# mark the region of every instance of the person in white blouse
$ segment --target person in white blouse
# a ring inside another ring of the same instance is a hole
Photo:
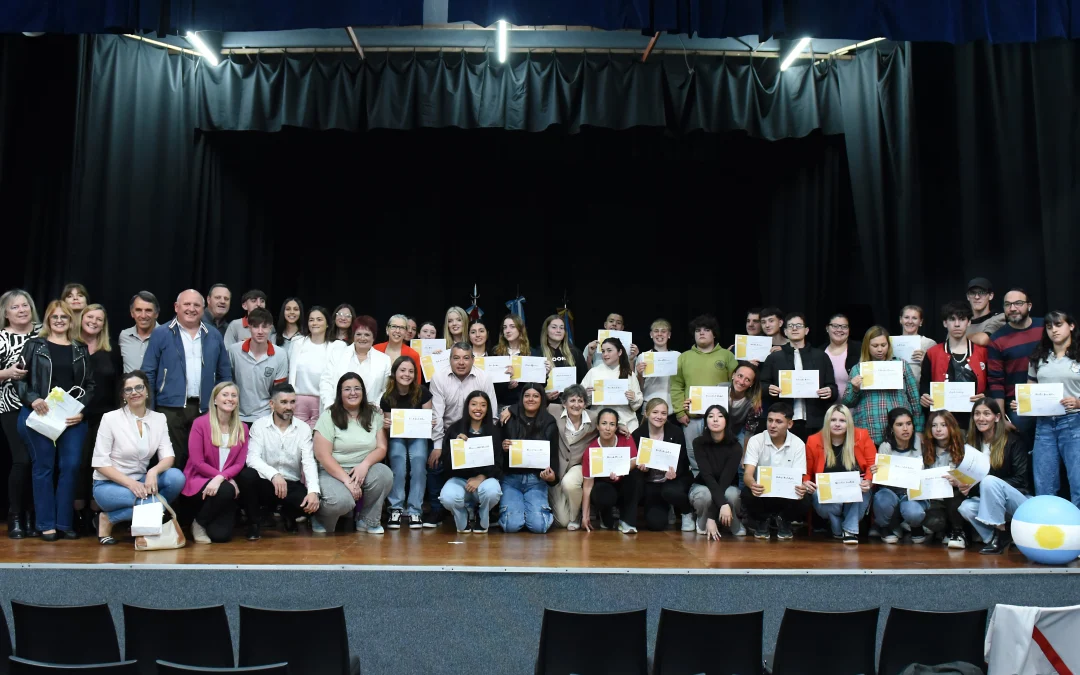
[[[618,413],[620,432],[631,433],[638,428],[638,420],[635,413],[642,405],[643,398],[637,378],[633,373],[626,353],[620,340],[613,338],[608,338],[603,341],[600,350],[602,360],[601,364],[591,368],[582,380],[581,385],[585,388],[590,400],[590,410],[597,412],[604,408],[612,408]],[[598,382],[607,379],[620,379],[628,381],[624,396],[618,397],[624,400],[608,400],[609,396],[600,401],[596,392]]]
[[[249,521],[247,539],[253,541],[261,538],[260,527],[264,511],[272,512],[276,506],[281,505],[283,522],[286,532],[297,532],[297,519],[319,510],[320,490],[317,465],[314,457],[312,430],[293,416],[297,397],[294,388],[287,384],[278,384],[272,389],[270,403],[272,414],[253,423],[250,428],[246,467],[241,470],[236,479]]]
[[[906,305],[903,309],[899,319],[902,329],[902,336],[919,336],[920,340],[919,348],[913,353],[911,362],[908,364],[916,380],[920,381],[922,363],[927,350],[936,344],[934,340],[921,335],[920,331],[923,325],[923,309],[917,305]]]
[[[320,380],[320,398],[321,410],[325,411],[332,405],[337,395],[336,388],[338,381],[343,374],[350,372],[358,373],[363,380],[369,401],[380,402],[390,376],[392,362],[387,355],[373,348],[377,325],[375,319],[365,314],[354,318],[352,329],[354,340],[351,346],[334,345]]]
[[[662,399],[669,410],[673,410],[670,397],[670,376],[651,377],[645,378],[645,352],[638,355],[635,361],[635,368],[637,380],[643,394],[643,400],[647,401],[656,398]],[[665,319],[661,318],[655,320],[651,326],[649,335],[654,345],[652,352],[670,352],[677,359],[681,352],[670,350],[668,345],[671,335],[671,323]]]
[[[110,545],[118,542],[111,534],[115,523],[131,521],[134,507],[138,501],[158,494],[169,503],[173,502],[180,493],[185,483],[184,473],[173,467],[174,455],[164,414],[146,409],[150,386],[143,371],[133,371],[124,377],[122,386],[123,406],[102,416],[92,457],[94,472],[93,498],[103,510],[98,519],[99,544]],[[154,467],[148,469],[150,460],[156,453],[158,461]]]
[[[297,339],[292,343],[289,362],[290,367],[288,383],[294,387],[297,396],[294,418],[306,424],[313,430],[321,412],[320,397],[320,382],[328,362],[331,349],[334,345],[328,337],[329,323],[329,314],[326,308],[321,306],[312,306],[308,312],[307,320],[308,334]]]

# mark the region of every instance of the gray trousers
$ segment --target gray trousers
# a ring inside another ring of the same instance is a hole
[[[319,476],[321,493],[319,509],[314,515],[325,528],[327,533],[333,533],[340,517],[345,516],[354,510],[356,503],[347,487],[320,467]],[[362,498],[363,506],[358,517],[368,524],[376,526],[380,522],[384,502],[392,486],[393,474],[385,464],[377,463],[369,469],[362,486]]]
[[[693,484],[689,492],[689,499],[695,511],[697,529],[704,530],[708,517],[708,510],[712,503],[712,495],[707,486],[699,484]],[[725,496],[732,510],[732,518],[730,526],[730,532],[736,532],[743,526],[737,515],[741,505],[741,494],[739,488],[734,486],[728,486],[725,490]],[[722,527],[718,520],[717,527]]]

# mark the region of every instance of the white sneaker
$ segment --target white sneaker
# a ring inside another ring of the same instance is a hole
[[[882,542],[889,544],[897,544],[903,534],[903,531],[892,531],[882,536]]]
[[[312,517],[310,520],[311,529],[314,534],[326,534],[326,530],[324,525],[318,518]]]
[[[206,544],[210,544],[211,540],[206,531],[197,521],[192,521],[192,532],[193,538],[196,543]]]
[[[619,531],[625,534],[637,533],[637,527],[630,526],[623,521],[620,521],[618,527]]]
[[[740,524],[738,528],[732,531],[732,535],[738,537],[743,537],[747,535],[747,531],[745,527]]]
[[[682,515],[681,520],[681,531],[686,532],[690,532],[695,530],[695,519],[693,514],[688,513]]]
[[[580,520],[575,520],[568,523],[567,528],[568,531],[578,531],[581,526]]]
[[[365,532],[368,534],[384,534],[385,531],[381,524],[377,523],[373,525],[368,524],[364,523],[362,527],[358,527],[357,530]]]

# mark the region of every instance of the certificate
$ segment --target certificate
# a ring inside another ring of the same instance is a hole
[[[945,477],[946,470],[939,468],[926,469],[922,471],[920,488],[908,489],[907,493],[910,500],[946,499],[953,496],[953,487]]]
[[[989,474],[991,468],[989,455],[984,453],[969,445],[965,445],[965,451],[964,458],[956,468],[946,471],[962,484],[967,485],[973,485],[979,482]]]
[[[1066,414],[1066,409],[1059,403],[1064,397],[1063,383],[1041,384],[1028,384],[1017,384],[1015,388],[1016,399],[1018,403],[1018,413],[1022,416],[1058,416]]]
[[[904,388],[904,370],[905,366],[903,361],[872,361],[860,363],[860,374],[862,378],[862,390],[898,390]]]
[[[757,468],[757,482],[763,486],[765,490],[761,497],[783,498],[797,500],[799,498],[795,491],[795,487],[801,484],[803,474],[797,469],[784,467],[761,466]]]
[[[820,389],[819,370],[779,370],[779,376],[780,398],[794,398],[798,399],[813,398],[818,398],[817,390]]]
[[[594,380],[593,385],[594,390],[592,400],[593,404],[622,405],[629,405],[629,401],[626,397],[626,393],[629,387],[629,379],[611,379]]]
[[[857,471],[844,472],[822,473],[816,474],[816,482],[819,502],[823,504],[832,503],[858,503],[863,501],[864,494],[861,488],[861,474]]]
[[[735,358],[740,361],[755,361],[764,362],[771,352],[772,348],[772,338],[768,336],[750,336],[737,334],[735,337]]]
[[[609,476],[613,473],[618,476],[627,476],[631,469],[630,447],[589,447],[590,475],[594,478],[601,478]]]
[[[891,336],[890,340],[892,347],[894,356],[908,363],[912,362],[913,353],[921,348],[921,336],[916,335],[912,336]]]
[[[551,392],[562,392],[567,388],[577,383],[577,371],[576,367],[571,366],[567,367],[553,367],[547,378],[546,391]]]
[[[509,452],[509,467],[514,468],[545,469],[551,467],[550,446],[549,441],[533,440],[511,440]]]
[[[510,379],[520,382],[531,383],[543,383],[547,381],[546,359],[542,357],[535,357],[529,356],[515,355],[510,357],[513,370]]]
[[[410,341],[410,347],[422,356],[433,354],[439,351],[447,351],[445,339],[414,339]]]
[[[494,465],[494,450],[492,436],[483,436],[464,440],[455,438],[450,440],[451,452],[451,466],[453,470],[483,467]]]
[[[670,468],[677,469],[682,448],[679,444],[656,440],[649,438],[643,438],[640,444],[637,459],[638,465],[643,465],[651,469],[666,471]]]
[[[390,438],[407,438],[430,439],[432,432],[432,409],[391,409],[391,421]]]
[[[931,411],[945,410],[952,412],[969,413],[973,406],[971,399],[975,394],[975,382],[932,382],[930,386],[930,395],[932,399]]]
[[[677,371],[677,365],[679,354],[672,352],[655,352],[651,351],[642,354],[642,358],[645,365],[644,377],[661,377],[674,376]]]
[[[511,378],[507,370],[511,365],[511,356],[487,356],[485,357],[476,357],[474,361],[475,366],[485,371],[488,378],[492,383],[505,383],[509,382]]]
[[[725,386],[691,386],[689,389],[689,397],[691,402],[689,414],[704,414],[708,408],[714,405],[721,405],[727,410],[729,406],[729,387]]]
[[[882,454],[878,453],[874,462],[878,468],[871,481],[876,484],[909,489],[919,489],[923,468],[923,462],[921,457],[908,457]]]
[[[597,351],[599,352],[601,347],[600,345],[605,339],[612,338],[618,339],[622,344],[628,359],[630,355],[632,342],[632,333],[627,331],[607,330],[599,330],[597,341],[598,342]]]
[[[421,356],[421,368],[425,381],[430,382],[438,370],[449,368],[450,356],[450,351],[444,351],[438,354],[432,354]]]

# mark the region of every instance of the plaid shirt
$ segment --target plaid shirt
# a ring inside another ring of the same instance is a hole
[[[904,388],[900,390],[877,390],[865,391],[848,386],[841,402],[851,408],[855,426],[868,430],[875,445],[880,445],[884,440],[889,410],[899,407],[907,408],[912,414],[916,433],[922,433],[924,426],[924,422],[917,382],[909,366],[904,362]],[[850,369],[849,378],[860,376],[860,364],[856,364]]]

